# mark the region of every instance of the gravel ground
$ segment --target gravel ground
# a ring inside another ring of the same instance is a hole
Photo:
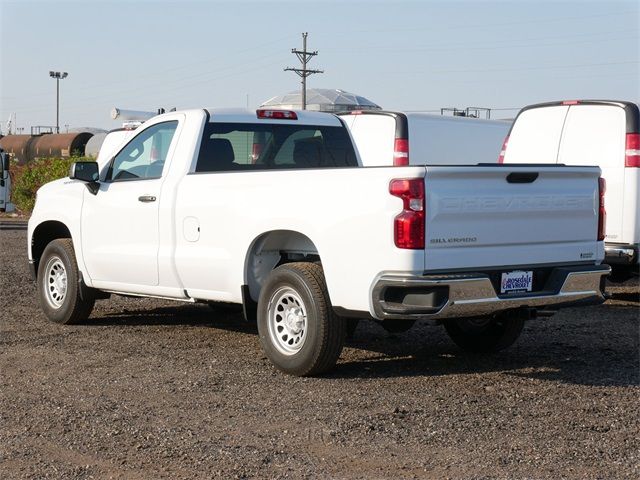
[[[614,297],[602,306],[565,310],[550,319],[529,321],[521,338],[511,349],[490,357],[464,355],[448,338],[441,327],[421,323],[403,335],[389,335],[373,322],[361,322],[334,372],[322,378],[295,378],[277,373],[261,352],[255,327],[244,323],[237,312],[147,299],[114,298],[100,301],[86,325],[62,326],[48,322],[40,311],[26,265],[26,231],[0,231],[0,267],[3,293],[0,299],[0,478],[25,478],[341,478],[640,478],[640,427],[639,288],[637,280],[609,288]]]

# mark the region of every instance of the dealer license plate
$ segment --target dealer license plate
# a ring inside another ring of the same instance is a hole
[[[530,292],[532,291],[533,273],[532,271],[514,271],[510,272],[506,272],[502,273],[501,284],[501,293],[509,293]]]

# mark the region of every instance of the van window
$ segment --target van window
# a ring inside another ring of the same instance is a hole
[[[505,157],[505,163],[556,163],[563,126],[569,106],[551,106],[543,108],[534,108],[524,111],[517,117],[510,135]]]
[[[357,166],[357,159],[349,136],[344,127],[334,127],[297,125],[220,123],[208,123],[205,128],[196,166],[195,172],[212,172],[245,170],[250,171],[270,169],[295,168],[336,168]]]

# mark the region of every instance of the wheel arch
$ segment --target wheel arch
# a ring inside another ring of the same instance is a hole
[[[297,231],[289,230],[273,230],[262,234],[255,238],[249,247],[245,258],[244,273],[244,284],[249,298],[245,298],[245,303],[250,300],[257,302],[263,284],[270,272],[279,265],[295,261],[306,261],[313,262],[320,261],[320,255],[317,247],[310,237]]]
[[[62,222],[55,220],[48,220],[50,221],[45,221],[36,226],[31,237],[31,253],[34,266],[35,274],[37,277],[38,265],[41,257],[47,245],[53,240],[61,238],[68,238],[73,239],[69,228]]]

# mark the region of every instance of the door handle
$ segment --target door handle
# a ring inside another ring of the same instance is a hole
[[[138,201],[145,203],[154,202],[156,201],[156,197],[151,195],[143,195],[139,197],[138,196]]]

